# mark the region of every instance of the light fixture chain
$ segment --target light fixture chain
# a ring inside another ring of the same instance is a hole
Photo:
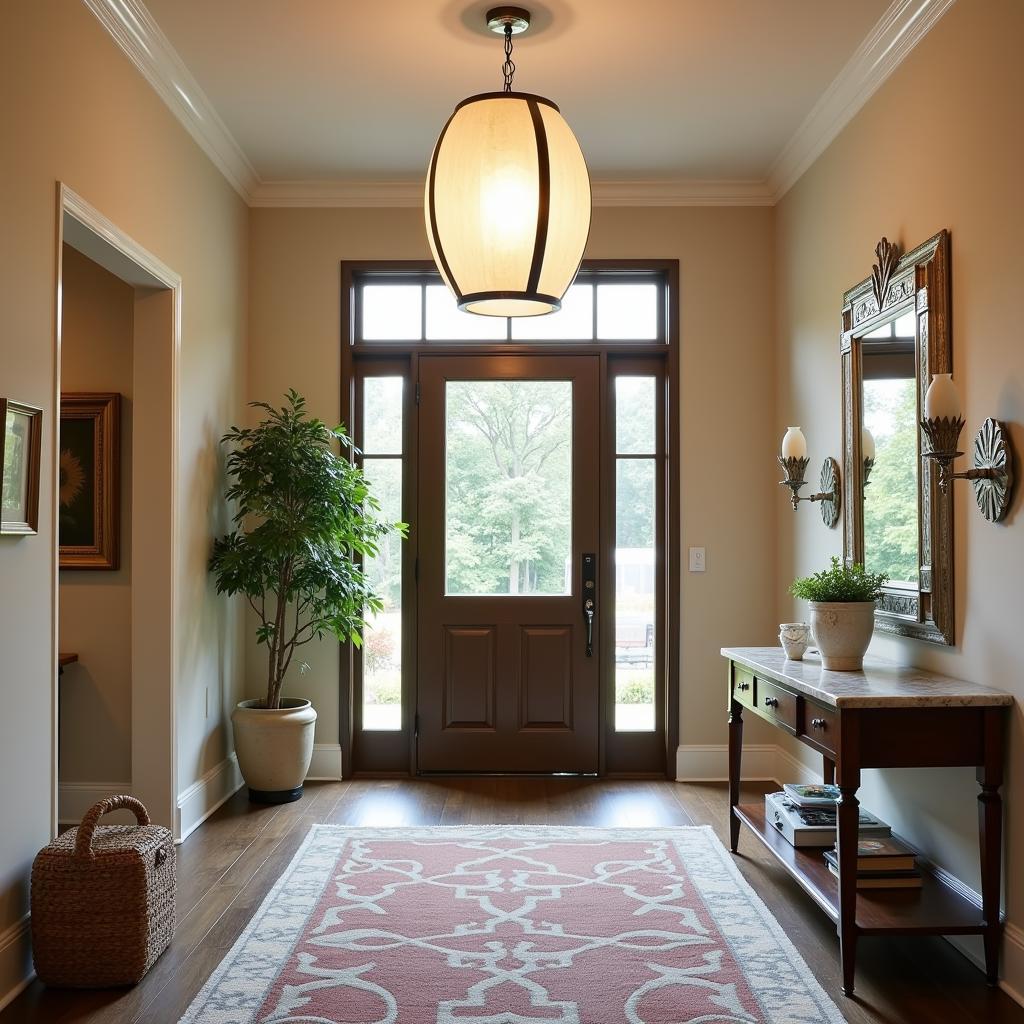
[[[502,67],[504,78],[504,92],[508,93],[512,92],[512,81],[516,66],[511,58],[513,46],[512,41],[512,26],[511,22],[506,22],[504,29],[505,43],[504,41],[505,60]]]

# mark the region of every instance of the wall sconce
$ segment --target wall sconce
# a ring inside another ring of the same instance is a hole
[[[806,482],[804,478],[809,462],[806,439],[799,427],[789,427],[784,435],[778,460],[785,473],[785,479],[779,483],[790,488],[792,508],[796,510],[800,501],[820,502],[823,522],[831,529],[838,522],[841,500],[841,489],[838,463],[832,458],[827,458],[822,465],[819,482],[822,491],[803,498],[798,493]]]
[[[863,461],[862,485],[865,489],[868,485],[870,475],[875,463],[876,449],[874,437],[867,427],[862,427],[862,437],[861,450]]]
[[[983,516],[990,522],[997,522],[1004,518],[1009,507],[1013,484],[1012,451],[1008,435],[999,420],[987,417],[975,438],[973,452],[974,468],[960,473],[953,472],[953,462],[964,453],[956,448],[964,425],[960,397],[949,373],[934,375],[925,397],[925,416],[920,423],[928,442],[923,457],[937,463],[939,488],[945,494],[952,480],[965,479],[973,482],[977,504]]]

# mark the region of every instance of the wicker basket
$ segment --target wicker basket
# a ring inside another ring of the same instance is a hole
[[[93,988],[137,984],[170,942],[175,922],[176,857],[170,830],[150,824],[148,813],[141,802],[129,796],[114,796],[92,806],[79,827],[63,833],[34,858],[31,881],[31,923],[33,955],[38,977],[49,986]],[[100,816],[119,808],[128,808],[136,815],[138,826],[96,826]]]

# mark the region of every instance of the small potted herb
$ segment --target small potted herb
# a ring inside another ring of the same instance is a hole
[[[807,600],[809,605],[810,626],[821,655],[823,669],[843,671],[860,671],[863,666],[863,659],[871,640],[873,630],[875,602],[881,595],[883,586],[889,579],[888,574],[867,573],[862,564],[842,565],[837,557],[832,557],[830,569],[794,581],[789,589],[793,596]]]

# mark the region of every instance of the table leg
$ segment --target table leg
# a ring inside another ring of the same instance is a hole
[[[977,776],[981,789],[979,796],[979,834],[981,861],[982,907],[985,930],[983,936],[987,984],[994,986],[998,981],[999,943],[1001,932],[1000,907],[1002,835],[1002,802],[999,789],[1003,781],[1003,737],[1002,718],[994,709],[985,713],[985,764],[978,769]]]
[[[730,705],[728,742],[729,746],[729,802],[730,840],[732,853],[737,852],[740,827],[740,821],[734,811],[739,802],[743,726],[742,715],[742,707],[736,700],[731,700]]]
[[[823,782],[826,784],[834,784],[835,778],[835,762],[827,756],[823,754]]]
[[[839,934],[843,977],[843,991],[848,997],[854,993],[854,968],[858,933],[856,921],[857,883],[857,848],[859,828],[859,801],[856,794],[860,784],[860,773],[856,765],[846,769],[841,761],[839,767],[840,796],[837,809],[838,828],[837,851],[839,866],[839,916],[837,929]]]

